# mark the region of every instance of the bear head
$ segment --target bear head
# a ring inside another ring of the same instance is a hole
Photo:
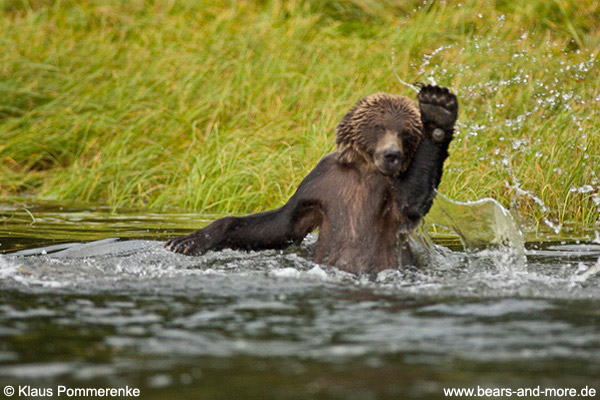
[[[414,101],[406,97],[383,93],[376,93],[364,97],[345,115],[337,126],[336,131],[337,156],[339,163],[361,167],[364,163],[369,167],[373,166],[383,175],[393,176],[406,170],[411,162],[421,139],[423,129],[418,106]]]

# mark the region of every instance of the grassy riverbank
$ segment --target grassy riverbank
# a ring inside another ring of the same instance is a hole
[[[163,207],[214,213],[247,213],[282,205],[318,160],[333,148],[335,125],[348,108],[362,96],[379,90],[415,96],[394,74],[406,81],[433,81],[454,88],[461,102],[459,135],[454,143],[440,191],[457,200],[472,200],[491,195],[506,206],[517,205],[528,220],[575,221],[589,227],[598,219],[600,178],[600,28],[600,7],[596,1],[527,1],[402,2],[358,0],[229,2],[225,1],[5,0],[0,3],[0,195],[30,194],[37,198],[159,209]]]

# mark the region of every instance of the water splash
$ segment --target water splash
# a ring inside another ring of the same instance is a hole
[[[522,232],[509,212],[494,200],[486,199],[469,203],[458,203],[439,194],[421,232],[411,237],[411,246],[423,262],[421,268],[410,267],[382,272],[376,276],[356,276],[325,265],[318,265],[310,258],[318,235],[310,234],[301,245],[284,250],[268,250],[257,252],[226,250],[208,253],[198,257],[188,257],[166,251],[161,242],[144,240],[119,241],[110,239],[84,244],[62,244],[0,256],[0,287],[27,292],[74,292],[87,293],[108,292],[173,294],[207,292],[223,295],[224,290],[239,294],[242,299],[259,292],[277,296],[283,286],[296,293],[306,293],[308,289],[326,293],[332,290],[358,288],[387,292],[394,296],[477,297],[518,296],[551,298],[600,297],[598,281],[600,277],[586,266],[600,258],[600,246],[587,244],[553,246],[533,251],[524,249]],[[55,230],[65,236],[64,221],[79,219],[79,213],[63,213],[60,219],[52,219],[57,226],[44,226],[44,235]],[[431,227],[450,229],[460,241],[429,233]],[[116,231],[114,226],[101,225],[94,228],[102,232]],[[71,233],[71,239],[83,241],[83,236]],[[525,264],[525,255],[535,257]],[[111,217],[120,225],[122,217]],[[170,221],[172,216],[163,216],[164,221]]]
[[[571,193],[576,192],[582,194],[589,193],[593,191],[594,189],[592,185],[587,184],[577,188],[571,185],[570,191]]]
[[[599,233],[596,229],[594,232],[595,237],[592,240],[593,244],[594,243],[600,244],[600,231]]]
[[[505,168],[512,183],[506,182],[506,186],[514,191],[514,196],[511,202],[512,205],[511,210],[518,215],[518,199],[521,197],[525,197],[531,199],[539,208],[543,216],[542,219],[543,223],[553,231],[557,236],[562,230],[562,224],[553,222],[548,216],[550,210],[540,198],[532,192],[522,188],[519,180],[512,170],[510,160],[508,154],[504,152],[504,157],[502,160],[502,164]]]
[[[523,32],[520,41],[527,41],[522,48],[515,51],[513,43],[503,43],[499,37],[487,37],[475,35],[467,44],[456,43],[438,47],[433,51],[425,54],[410,64],[422,81],[466,81],[472,83],[453,89],[459,93],[464,105],[481,103],[482,98],[494,98],[499,102],[490,107],[479,107],[476,118],[468,121],[458,120],[456,126],[456,143],[467,141],[479,155],[478,162],[487,162],[491,165],[503,165],[508,174],[506,185],[514,193],[510,210],[518,216],[519,200],[526,199],[541,213],[540,223],[559,235],[564,228],[552,215],[553,211],[541,199],[540,194],[523,186],[511,166],[511,157],[533,157],[545,161],[543,138],[523,134],[532,124],[533,120],[561,117],[564,110],[576,110],[600,99],[596,93],[590,98],[583,98],[580,91],[560,86],[567,76],[573,81],[588,81],[600,63],[597,51],[583,49],[577,50],[574,56],[564,49],[559,42],[550,43],[540,52],[541,47],[532,42],[527,32]],[[600,189],[594,181],[577,182],[581,176],[595,176],[593,162],[593,153],[587,154],[590,136],[593,132],[593,114],[572,112],[569,117],[572,131],[580,133],[567,145],[581,153],[582,160],[578,167],[586,169],[583,174],[568,165],[552,168],[557,175],[574,178],[577,188],[575,193],[589,196],[600,213],[600,194],[593,192]],[[497,55],[499,60],[503,60],[501,65],[492,63],[486,67],[495,72],[479,82],[473,79],[473,66],[468,61],[464,64],[447,64],[448,58],[441,56],[453,47],[453,54],[486,53],[492,61]],[[524,110],[510,109],[510,104],[496,94],[512,90],[519,91],[527,84],[527,93],[531,98]],[[498,148],[490,153],[483,133],[489,129],[503,129],[507,133],[498,139]],[[501,28],[506,18],[503,14],[497,17]],[[562,52],[565,57],[557,57],[557,52]],[[545,65],[541,71],[539,65]]]
[[[418,93],[420,90],[418,87],[413,84],[410,84],[404,81],[398,74],[395,62],[395,49],[393,46],[392,50],[391,59],[391,67],[394,74],[398,81],[405,86],[410,88],[416,92]]]
[[[423,55],[420,67],[418,71],[418,75],[423,75],[426,71],[433,58],[439,53],[444,51],[445,50],[453,48],[457,44],[452,44],[450,45],[440,46],[430,53],[429,54],[425,54]]]
[[[434,205],[426,218],[426,226],[437,225],[451,230],[459,236],[470,262],[474,264],[476,260],[475,255],[486,255],[499,271],[522,271],[525,267],[525,249],[523,235],[519,226],[509,211],[494,199],[488,198],[466,203],[454,201],[438,192]]]
[[[599,258],[595,265],[592,266],[588,268],[586,267],[583,268],[583,273],[579,274],[575,274],[572,278],[573,283],[581,283],[585,282],[595,275],[599,274],[600,272],[600,258]]]

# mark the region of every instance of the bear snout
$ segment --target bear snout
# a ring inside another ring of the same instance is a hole
[[[402,158],[402,152],[396,146],[392,146],[376,152],[375,157],[375,164],[377,168],[382,174],[387,175],[392,175],[398,173],[400,169]]]
[[[384,149],[383,156],[386,162],[390,165],[394,166],[398,163],[400,162],[401,154],[402,153],[398,150],[393,148],[389,148],[385,150]]]

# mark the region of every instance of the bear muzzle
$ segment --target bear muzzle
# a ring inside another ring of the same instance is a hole
[[[396,147],[389,147],[381,151],[375,153],[375,165],[380,172],[385,175],[393,175],[399,173],[402,162],[402,152]]]
[[[393,175],[399,172],[402,165],[403,154],[402,147],[402,143],[397,134],[388,131],[378,142],[374,154],[374,162],[377,169],[384,175]]]

